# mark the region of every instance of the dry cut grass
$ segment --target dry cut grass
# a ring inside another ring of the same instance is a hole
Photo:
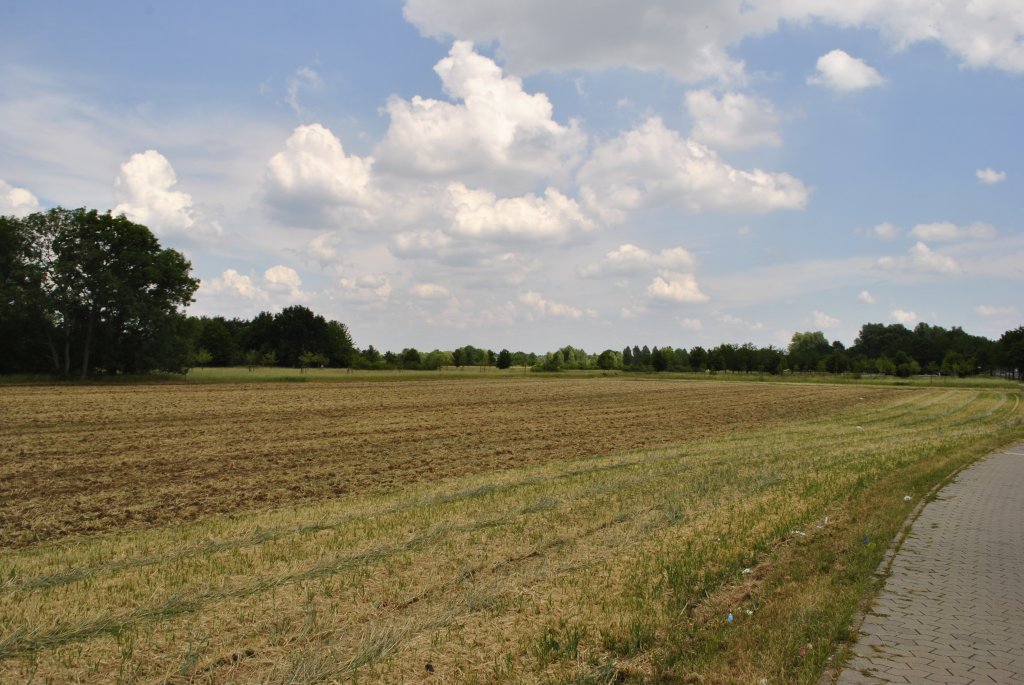
[[[1019,394],[955,390],[876,391],[774,386],[758,415],[721,416],[722,432],[658,433],[661,446],[586,457],[562,441],[550,417],[536,413],[565,451],[497,471],[486,466],[435,483],[411,477],[402,487],[237,515],[222,515],[131,532],[54,540],[0,553],[0,681],[200,683],[460,682],[813,682],[890,537],[911,506],[901,495],[921,496],[936,482],[991,447],[1023,435]],[[591,389],[671,407],[688,396],[747,390],[729,398],[746,412],[760,385],[663,388],[657,384],[614,382]],[[518,391],[579,393],[559,410],[568,425],[590,408],[584,391],[541,383]],[[819,393],[819,409],[800,409],[804,392]],[[691,422],[699,425],[704,405],[690,406]],[[637,432],[637,425],[616,424],[619,433]]]

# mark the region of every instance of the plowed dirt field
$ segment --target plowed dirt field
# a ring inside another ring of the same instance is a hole
[[[692,382],[612,378],[543,379],[531,378],[341,383],[32,387],[5,387],[0,394],[0,548],[21,546],[65,536],[144,527],[199,518],[207,514],[251,511],[295,502],[390,490],[408,484],[465,474],[622,451],[679,444],[729,432],[826,415],[891,398],[899,389],[771,384]]]

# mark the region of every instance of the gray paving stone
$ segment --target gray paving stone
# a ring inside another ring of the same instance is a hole
[[[1024,683],[1024,444],[989,456],[963,472],[924,507],[892,564],[889,579],[860,628],[860,636],[845,670],[838,675],[838,685],[876,685],[880,683],[922,683],[948,685]]]

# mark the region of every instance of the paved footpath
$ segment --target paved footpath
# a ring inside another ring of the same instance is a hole
[[[989,456],[962,472],[955,481],[941,490],[937,499],[925,506],[893,562],[886,584],[864,621],[854,655],[838,679],[840,685],[874,685],[881,683],[1011,684],[1024,682],[1024,443]]]

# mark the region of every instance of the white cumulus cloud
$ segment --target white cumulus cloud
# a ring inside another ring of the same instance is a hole
[[[867,304],[872,304],[876,303],[876,299],[873,294],[866,290],[862,290],[858,295],[858,300]]]
[[[660,118],[653,117],[637,128],[599,145],[581,169],[577,177],[585,204],[607,221],[622,221],[629,209],[668,205],[693,213],[716,211],[762,213],[780,209],[801,209],[808,200],[808,191],[801,181],[785,173],[771,173],[758,169],[744,171],[732,167],[720,159],[714,151],[698,142],[682,138],[678,133],[667,128]]]
[[[324,265],[334,260],[338,257],[339,253],[337,248],[339,239],[336,233],[322,233],[310,240],[307,246],[307,253]]]
[[[886,82],[877,71],[868,65],[863,60],[851,56],[842,50],[836,49],[820,57],[816,63],[817,72],[808,78],[808,83],[827,87],[833,90],[843,92],[850,92],[880,85]]]
[[[538,312],[542,315],[575,319],[580,319],[583,315],[583,311],[578,308],[566,304],[553,301],[546,298],[536,291],[528,291],[520,294],[519,301],[527,305]]]
[[[1018,73],[1024,72],[1024,17],[1018,0],[990,0],[967,2],[956,0],[904,0],[739,2],[727,3],[716,0],[689,0],[675,3],[657,0],[594,4],[592,0],[517,0],[406,0],[404,15],[425,34],[443,39],[451,35],[483,43],[497,42],[498,52],[514,73],[525,74],[547,70],[602,69],[624,66],[645,70],[662,70],[686,82],[714,78],[725,82],[743,80],[745,64],[729,52],[747,37],[771,34],[785,22],[796,25],[817,22],[841,28],[876,30],[898,50],[920,42],[937,42],[952,52],[967,66],[996,68]]]
[[[678,322],[681,328],[688,331],[699,331],[703,329],[703,325],[701,320],[693,318],[682,318],[678,320]]]
[[[694,268],[696,261],[694,256],[682,247],[665,248],[658,252],[652,252],[632,244],[627,243],[607,252],[600,262],[583,267],[578,272],[581,277],[602,277],[614,275],[636,275],[648,272],[652,269],[664,269],[673,270]]]
[[[35,195],[23,188],[12,186],[0,178],[0,216],[7,215],[12,215],[20,218],[41,210],[38,200]]]
[[[892,240],[899,236],[900,230],[898,227],[888,222],[884,222],[879,224],[878,224],[872,229],[874,234],[878,237],[884,240]]]
[[[699,290],[695,275],[686,273],[665,272],[655,277],[647,289],[647,293],[652,299],[680,303],[696,303],[705,302],[710,298]]]
[[[500,54],[517,73],[532,73],[548,69],[603,69],[623,65],[650,70],[663,69],[684,80],[699,80],[711,77],[732,81],[742,76],[743,63],[726,55],[726,46],[744,34],[744,26],[753,23],[737,16],[739,27],[733,24],[733,10],[714,0],[692,0],[677,5],[661,2],[604,3],[598,8],[586,0],[564,0],[554,3],[537,0],[522,0],[512,3],[495,0],[407,0],[404,11],[406,18],[426,34],[441,38],[448,34],[485,43],[497,40],[500,44]]]
[[[324,83],[322,79],[316,71],[308,67],[300,67],[288,81],[286,101],[296,114],[303,117],[307,112],[300,102],[300,95],[302,91],[319,90],[323,88]]]
[[[266,269],[260,277],[243,274],[232,268],[226,269],[219,276],[202,280],[197,296],[197,305],[204,311],[210,312],[237,311],[254,312],[259,308],[268,308],[273,309],[309,300],[313,295],[302,290],[302,282],[299,274],[293,268],[283,265],[275,265]]]
[[[818,310],[812,311],[812,319],[815,326],[823,329],[834,328],[840,325],[841,321],[837,318]]]
[[[240,273],[234,269],[227,269],[220,276],[207,280],[202,281],[200,294],[224,294],[234,297],[257,301],[265,301],[269,299],[267,292],[253,282],[252,277]]]
[[[390,248],[391,252],[399,257],[408,258],[421,258],[434,256],[453,247],[453,238],[441,230],[419,230],[399,233],[393,237]]]
[[[986,0],[979,2],[963,2],[956,0],[942,0],[924,3],[914,0],[891,0],[883,2],[832,3],[823,13],[843,24],[876,27],[900,49],[918,42],[937,41],[961,58],[963,64],[972,68],[991,67],[1017,73],[1024,72],[1024,15],[1017,0]]]
[[[172,189],[177,185],[177,178],[174,170],[168,159],[154,149],[133,155],[121,165],[120,172],[115,181],[115,193],[120,202],[113,210],[115,214],[125,214],[131,221],[146,225],[158,234],[187,233],[196,224],[192,198],[190,194]],[[219,229],[214,223],[205,229],[218,234]]]
[[[339,294],[342,299],[358,304],[378,304],[389,299],[393,289],[390,280],[386,276],[380,275],[367,274],[351,278],[345,277],[338,279],[337,284],[340,290]]]
[[[894,321],[905,325],[914,323],[917,319],[916,312],[897,309],[891,312],[891,316]]]
[[[450,292],[448,288],[442,285],[433,283],[423,283],[412,286],[408,291],[414,296],[421,299],[442,299],[450,296]]]
[[[294,300],[305,300],[309,296],[301,290],[301,279],[298,273],[290,267],[282,265],[276,265],[267,269],[264,273],[264,279],[267,289],[274,292],[285,294]]]
[[[320,124],[298,126],[286,141],[284,150],[274,155],[267,164],[264,182],[264,199],[272,213],[283,224],[321,226],[342,222],[357,225],[359,221],[373,220],[382,201],[381,195],[374,185],[372,176],[373,158],[346,154],[340,140],[328,129]]]
[[[1006,172],[1001,171],[997,171],[991,168],[986,168],[976,170],[976,176],[979,182],[987,184],[995,184],[1004,181],[1007,177]]]
[[[447,189],[449,203],[450,231],[453,235],[477,238],[506,239],[524,239],[559,242],[576,233],[588,231],[594,227],[593,221],[583,213],[577,202],[553,188],[548,188],[542,198],[531,193],[523,196],[499,199],[494,193],[484,189],[471,189],[460,183],[451,183]]]
[[[436,64],[435,70],[442,81],[445,93],[459,102],[449,102],[416,96],[408,100],[393,96],[385,106],[390,118],[389,130],[375,152],[382,168],[401,176],[459,178],[470,177],[484,181],[489,185],[516,190],[528,188],[539,178],[567,177],[569,168],[576,164],[586,145],[586,136],[574,121],[565,126],[554,120],[552,104],[544,93],[525,93],[520,79],[505,75],[494,61],[475,52],[471,42],[456,41],[447,57]]]
[[[927,274],[954,275],[962,272],[962,268],[953,257],[935,252],[924,243],[919,241],[909,249],[908,257],[883,257],[878,260],[877,265],[886,270],[901,272],[913,272]]]
[[[988,318],[999,317],[1011,317],[1017,315],[1017,308],[1010,306],[977,305],[973,309],[977,315]]]
[[[727,313],[716,313],[715,320],[720,323],[733,327],[742,328],[751,331],[759,331],[764,329],[764,323],[757,321],[749,321]]]
[[[920,224],[916,225],[911,231],[911,235],[921,240],[940,241],[950,241],[968,238],[981,239],[992,239],[996,234],[995,228],[989,224],[982,222],[978,222],[965,226],[958,226],[950,222],[936,222],[938,223]]]
[[[686,104],[693,122],[691,137],[714,148],[735,149],[744,149],[762,146],[781,146],[781,138],[778,133],[779,117],[769,100],[730,91],[718,99],[711,90],[687,91],[685,98]]]
[[[962,269],[952,257],[938,253],[932,250],[924,243],[919,241],[909,250],[911,262],[914,268],[921,271],[948,274],[955,274],[960,273]]]

